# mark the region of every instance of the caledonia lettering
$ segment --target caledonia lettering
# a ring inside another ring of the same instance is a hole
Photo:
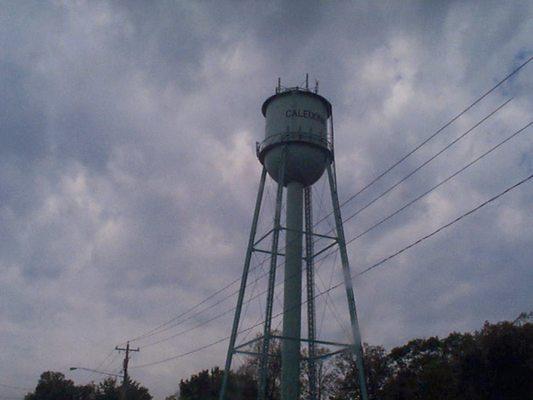
[[[307,110],[294,109],[290,109],[285,112],[286,117],[291,118],[295,117],[312,119],[317,121],[323,124],[325,124],[325,118],[320,115],[320,114]]]

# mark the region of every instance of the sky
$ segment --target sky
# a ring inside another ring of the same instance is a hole
[[[254,146],[264,135],[263,101],[273,93],[279,76],[285,86],[301,85],[307,72],[333,106],[336,158],[340,201],[350,197],[533,55],[533,6],[532,2],[464,1],[321,1],[221,2],[199,1],[78,1],[4,1],[0,11],[0,384],[32,389],[43,370],[61,371],[79,384],[102,378],[96,374],[68,368],[76,366],[118,373],[122,362],[115,346],[155,329],[240,277],[261,169]],[[449,228],[354,280],[354,286],[363,341],[390,349],[411,339],[479,329],[485,321],[513,320],[520,312],[533,310],[533,220],[533,185],[529,181]],[[347,238],[352,238],[532,121],[533,99],[533,61],[380,180],[342,208],[343,216],[348,217],[510,99],[509,103],[399,186],[344,224]],[[533,173],[531,126],[480,161],[394,217],[348,246],[351,268],[355,273],[384,258]],[[165,325],[166,330],[131,343],[141,351],[132,356],[130,373],[159,399],[174,393],[180,380],[199,370],[224,365],[227,341],[161,364],[141,366],[193,350],[230,335],[235,284],[195,310],[188,319]],[[334,290],[316,300],[320,338],[346,338],[347,308],[343,290]],[[317,290],[321,291],[342,279],[338,258],[333,255],[317,268]],[[275,185],[269,180],[258,232],[265,232],[272,220]],[[326,215],[331,207],[324,178],[314,186],[316,216]],[[264,302],[259,295],[246,310],[241,327],[260,323]],[[0,385],[0,397],[21,398],[25,391]],[[266,267],[258,256],[251,276],[257,279]],[[331,217],[317,229],[327,232]],[[246,296],[261,292],[259,282]]]

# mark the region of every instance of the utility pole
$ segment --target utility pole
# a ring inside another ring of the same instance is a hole
[[[120,351],[124,351],[125,353],[125,357],[123,363],[123,379],[121,389],[122,400],[126,400],[127,387],[129,380],[128,372],[129,354],[131,352],[139,352],[139,348],[134,349],[130,348],[130,345],[128,340],[126,347],[124,348],[120,348],[116,346],[115,350]]]

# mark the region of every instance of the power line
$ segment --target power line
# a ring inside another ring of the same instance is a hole
[[[172,335],[159,340],[155,342],[144,345],[143,348],[150,347],[180,336],[194,330],[206,325],[213,321],[221,318],[226,315],[230,314],[231,312],[235,311],[236,307],[235,306],[223,312],[218,314],[213,317],[194,326],[184,330]],[[254,300],[267,293],[267,290],[264,290],[256,295],[252,295],[250,298],[243,302],[243,305],[248,305]],[[257,283],[260,279],[269,273],[265,273],[259,277],[250,283],[252,284]],[[324,257],[316,263],[316,267],[318,267],[320,263],[324,261],[326,257]],[[281,281],[277,283],[276,282],[275,287],[277,287],[284,282]]]
[[[25,387],[23,387],[18,386],[2,383],[0,383],[0,386],[17,390],[21,390],[30,391],[33,390]]]
[[[166,337],[151,343],[146,344],[142,347],[145,348],[150,347],[167,341],[172,339],[183,335],[191,331],[195,330],[212,322],[223,317],[224,316],[229,314],[235,310],[235,306],[223,312],[218,314],[213,317],[206,320],[192,327],[188,328],[170,336]]]
[[[165,359],[154,362],[133,366],[130,368],[140,368],[152,366],[164,363],[193,354],[206,349],[215,345],[223,342],[229,339],[230,335],[220,339],[216,341],[184,353],[179,354]],[[245,330],[251,330],[254,326],[253,326]],[[239,333],[245,332],[244,330]]]
[[[518,135],[523,132],[533,124],[533,122],[530,122],[501,141],[474,159],[458,170],[424,192],[408,202],[362,232],[353,237],[346,242],[347,245],[367,234],[382,224],[423,198],[467,169]],[[330,252],[325,255],[325,257],[329,256],[332,253]]]
[[[418,201],[473,165],[519,134],[521,133],[531,126],[532,122],[531,122],[526,125],[503,140],[452,174],[431,188],[407,203],[372,226],[356,236],[350,239],[347,244],[351,243],[374,229],[393,217],[411,205]],[[170,336],[144,346],[150,346],[162,343],[171,339],[177,337],[206,325],[211,322],[224,316],[235,310],[235,306],[218,315],[190,328],[184,330]],[[264,293],[264,291],[246,301],[247,305],[254,299]],[[334,253],[333,252],[326,254],[326,257]],[[255,282],[261,278],[261,276],[254,281]],[[323,261],[324,257],[319,262]],[[280,282],[276,286],[282,283]]]
[[[240,281],[240,278],[237,278],[229,283],[225,286],[218,290],[214,292],[210,295],[200,302],[194,305],[185,311],[181,313],[169,320],[163,323],[149,331],[143,334],[133,338],[128,341],[132,342],[137,341],[155,335],[177,326],[190,319],[191,317],[185,318],[187,319],[181,321],[177,324],[170,327],[171,328],[166,327],[189,313],[213,298],[219,294]],[[228,296],[222,299],[222,301],[238,293],[238,290],[233,292]],[[269,258],[265,258],[265,260],[261,261],[254,269],[265,262]],[[200,312],[203,312],[213,307],[211,305]],[[266,196],[269,196],[269,191],[267,186],[266,191]],[[220,299],[216,304],[214,305],[218,305],[220,303]]]
[[[511,98],[505,101],[476,123],[436,153],[398,181],[358,210],[343,221],[343,223],[347,222],[382,198],[431,162],[462,139],[472,132],[486,121],[497,113],[510,102],[513,100]],[[331,212],[325,216],[314,224],[315,226],[332,214]],[[330,225],[330,229],[327,234],[333,232],[335,228]],[[347,204],[350,200],[350,199],[341,204],[341,207]],[[319,241],[323,238],[318,238],[314,243]],[[369,183],[368,187],[373,183]],[[355,198],[356,194],[351,199]],[[361,193],[363,189],[359,192]]]
[[[337,308],[333,299],[328,292],[327,296],[324,302],[324,306],[320,322],[320,329],[322,328],[324,320],[325,314],[326,309],[329,308],[331,313],[341,329],[344,333],[347,339],[351,336],[350,327],[346,325],[340,317]],[[335,261],[331,270],[330,281],[329,285],[333,284],[332,283],[332,278],[336,269],[335,266],[336,261]],[[316,274],[318,280],[322,283],[323,287],[328,287],[322,279],[318,273]],[[337,256],[338,252],[334,252],[335,256]],[[318,283],[316,286],[319,287]],[[317,334],[319,331],[317,329]]]
[[[342,207],[362,193],[374,184],[426,144],[432,139],[453,123],[480,102],[491,93],[517,73],[530,62],[533,60],[532,56],[516,68],[497,83],[451,119],[436,131],[380,174],[357,192],[341,203],[340,207]],[[177,324],[167,329],[161,329],[166,327],[199,307],[219,294],[240,281],[239,277],[210,295],[200,302],[183,312],[143,334],[128,340],[131,342],[137,341],[157,334],[177,326]],[[313,224],[316,226],[331,215],[331,212]],[[509,102],[506,102],[496,110],[480,122],[481,123]],[[229,295],[231,298],[237,291]],[[267,258],[261,263],[266,262]],[[354,215],[349,218],[353,218]]]
[[[97,366],[95,369],[100,369],[109,358],[114,354],[116,354],[114,349],[112,349],[106,356]]]
[[[440,232],[470,215],[504,195],[530,180],[533,176],[532,174],[494,196],[446,224],[440,227],[398,251],[367,268],[357,273],[356,276],[362,275],[374,269],[422,242],[425,240],[430,238]]]
[[[408,207],[421,199],[461,173],[485,157],[504,144],[524,131],[531,126],[533,122],[530,122],[512,134],[501,141],[449,176],[431,188],[407,203],[361,233],[347,241],[346,244],[350,244],[361,237],[365,235],[380,225],[396,215]],[[324,257],[320,258],[317,262],[317,264],[321,262],[328,257],[337,252],[333,250],[330,252],[326,253]],[[283,282],[279,282],[276,286],[280,285]],[[328,291],[324,292],[328,294]],[[259,293],[264,294],[265,292]]]
[[[384,264],[399,255],[423,242],[472,214],[528,181],[533,178],[532,174],[518,182],[466,212],[449,222],[441,226],[430,233],[423,236],[401,249],[353,275],[351,275],[351,279],[364,274]],[[172,361],[203,350],[228,340],[229,336],[223,338],[187,352],[156,361],[139,365],[131,368],[140,368],[152,366]],[[341,281],[333,286],[315,295],[314,299],[331,291],[341,286],[345,282]],[[243,333],[263,324],[264,320],[260,322],[238,332]],[[300,307],[308,302],[310,298],[297,305]],[[282,315],[283,311],[273,316],[274,319]]]
[[[500,105],[447,145],[386,190],[347,218],[343,222],[347,222],[374,203],[405,181],[467,135],[472,132],[484,122],[494,115],[510,102],[511,98]],[[429,191],[418,197],[413,201],[386,217],[376,224],[361,234],[356,237],[358,238],[372,230],[404,209],[429,193],[481,159],[510,139],[518,134],[529,126],[529,124],[504,141],[499,144],[470,164]],[[191,315],[175,324],[170,325],[152,334],[158,334],[180,325],[204,312],[217,306],[222,302],[238,293],[238,289],[223,298],[196,313]],[[192,328],[189,328],[167,337],[156,341],[145,346],[150,346],[161,343],[189,332],[192,330],[205,325],[209,322],[228,314],[229,310]],[[268,274],[266,273],[255,279],[252,283],[255,283]],[[259,266],[264,263],[260,262]],[[147,335],[146,337],[154,335]]]
[[[447,122],[440,128],[420,143],[381,173],[357,192],[341,203],[341,207],[354,199],[373,185],[413,154],[462,116],[491,93],[517,73],[530,62],[533,60],[533,56],[532,56],[516,68],[496,84],[480,96],[477,99]],[[332,214],[330,213],[317,222],[317,224],[321,222]]]
[[[113,366],[120,356],[121,355],[117,352],[118,353],[114,353],[113,357],[99,369],[103,369],[106,370],[113,369],[113,370],[117,368],[114,368]],[[115,352],[115,349],[113,349],[113,352]]]
[[[161,324],[157,327],[149,331],[144,334],[140,335],[129,340],[131,342],[137,341],[150,336],[160,332],[155,332],[175,321],[204,304],[208,301],[213,298],[217,295],[230,287],[236,283],[239,282],[240,278],[238,278],[220,289],[214,292],[203,300],[178,315],[167,321]]]
[[[103,370],[107,369],[107,366],[106,368],[102,368],[108,359],[110,359],[113,354],[115,354],[115,350],[113,348],[98,365],[94,368],[93,368],[95,371],[104,369]],[[92,373],[91,377],[95,377],[96,373]],[[113,358],[110,363],[107,365],[110,365],[114,360]]]
[[[347,222],[382,198],[408,179],[443,153],[478,127],[484,122],[498,112],[512,100],[512,98],[503,103],[474,125],[443,148],[410,172],[375,198],[374,198],[347,218],[343,222]]]
[[[369,232],[396,215],[411,205],[418,201],[432,192],[461,173],[491,153],[495,150],[521,133],[531,126],[533,122],[529,122],[529,123],[501,141],[479,156],[443,180],[404,205],[376,223],[369,228],[354,237],[347,242],[348,244],[356,240]],[[350,216],[347,220],[351,218]]]
[[[343,220],[343,224],[349,221],[392,191],[397,187],[419,171],[459,141],[472,132],[484,122],[497,113],[513,99],[511,98],[500,105],[480,120],[467,130],[425,161],[400,179],[395,183],[380,194],[358,209],[348,217]],[[386,219],[390,218],[397,213],[392,214],[394,215],[389,215]],[[529,126],[529,125],[520,130],[521,131]],[[319,242],[320,238],[314,242]],[[333,230],[328,231],[330,234]]]
[[[421,199],[469,168],[494,151],[524,131],[531,126],[533,122],[530,122],[501,141],[449,176],[402,206],[373,225],[346,242],[347,245],[367,234],[402,211]],[[224,316],[235,310],[235,306],[213,317],[194,326],[181,331],[177,333],[148,344],[143,347],[150,347],[180,336],[194,330],[206,325],[211,322]],[[191,315],[187,319],[180,322],[180,324],[221,303],[215,303],[204,309],[195,315]],[[251,301],[267,292],[263,291],[247,300],[244,304],[249,304]],[[255,284],[269,273],[264,273],[250,283]],[[336,252],[332,251],[318,261],[317,264]],[[276,287],[280,285],[283,282],[277,282]],[[347,221],[353,217],[352,215],[343,222]]]

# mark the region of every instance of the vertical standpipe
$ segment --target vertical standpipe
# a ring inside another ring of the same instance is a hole
[[[281,360],[282,364],[281,379],[281,399],[299,399],[300,385],[300,349],[302,282],[302,239],[303,185],[298,182],[290,182],[287,186],[286,231],[285,267],[284,276],[283,333],[283,339],[281,349]]]

